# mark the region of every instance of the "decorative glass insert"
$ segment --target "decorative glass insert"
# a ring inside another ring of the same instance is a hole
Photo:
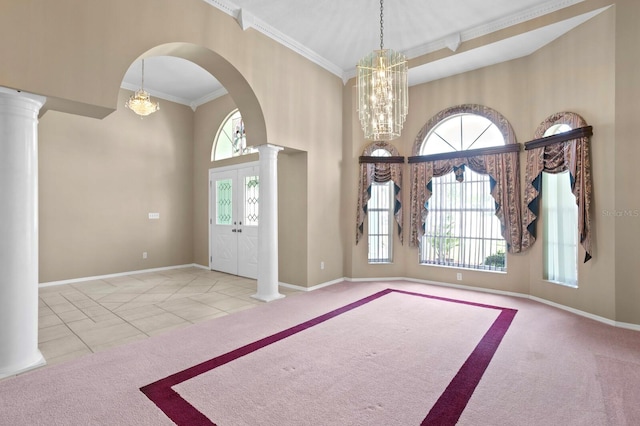
[[[232,179],[224,179],[216,181],[216,225],[231,225],[232,223],[233,210],[232,203]]]
[[[219,160],[257,152],[253,147],[247,147],[244,123],[239,110],[235,110],[227,117],[217,132],[212,149],[211,161]]]
[[[259,212],[259,181],[258,176],[245,176],[245,206],[244,211],[245,213],[244,226],[258,226]]]

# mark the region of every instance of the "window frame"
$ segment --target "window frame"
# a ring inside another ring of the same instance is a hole
[[[449,108],[432,117],[419,133],[414,146],[414,156],[436,156],[453,152],[472,151],[478,147],[473,145],[490,127],[494,136],[500,135],[501,144],[486,144],[480,148],[502,147],[515,142],[515,136],[508,122],[496,111],[483,106],[470,104]],[[419,264],[428,266],[451,267],[496,272],[507,272],[507,243],[502,235],[500,219],[495,215],[495,209],[491,219],[495,230],[491,236],[484,235],[483,240],[498,241],[491,249],[492,253],[486,255],[478,254],[482,250],[476,250],[476,262],[472,263],[469,256],[464,256],[468,259],[462,262],[437,261],[432,258],[427,259],[425,255],[426,238],[430,237],[427,230],[430,215],[433,221],[435,212],[431,204],[425,223],[425,234],[418,243]],[[444,152],[427,152],[426,146],[429,139],[432,135],[437,134],[437,130],[442,124],[460,116],[460,150],[455,149]],[[464,140],[464,116],[475,116],[480,118],[479,122],[487,123],[486,128],[479,137],[470,143]],[[436,192],[433,184],[438,184],[439,178],[434,176],[430,182],[430,190],[434,196]],[[490,185],[489,176],[479,173],[475,173],[479,176],[486,176],[486,186]],[[493,198],[489,195],[491,206],[495,205]],[[430,197],[426,204],[432,203],[435,198]],[[479,212],[487,208],[478,208]],[[466,164],[463,160],[459,164]],[[490,189],[484,193],[491,193]],[[459,234],[464,237],[463,232]],[[461,206],[460,210],[465,211]],[[468,237],[474,239],[478,238]]]

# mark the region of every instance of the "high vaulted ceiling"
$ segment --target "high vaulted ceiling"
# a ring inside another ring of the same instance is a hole
[[[411,65],[412,59],[446,48],[455,53],[461,43],[521,24],[575,5],[584,0],[387,0],[383,5],[384,47],[403,52],[410,60],[409,85],[418,84],[528,55],[599,13],[604,9],[585,12],[526,32],[518,32],[514,35],[483,46],[419,65]],[[376,0],[254,0],[202,0],[233,17],[244,30],[256,30],[299,53],[346,81],[355,75],[355,66],[359,59],[380,47],[380,2]],[[226,93],[224,89],[211,74],[189,61],[172,57],[153,57],[145,59],[145,87],[153,96],[195,107]],[[141,81],[141,61],[137,61],[128,69],[121,87],[131,90],[139,89]]]

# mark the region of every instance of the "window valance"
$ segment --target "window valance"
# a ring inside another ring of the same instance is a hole
[[[535,139],[525,144],[525,149],[527,153],[527,160],[525,184],[525,207],[523,213],[523,231],[522,246],[524,250],[532,246],[536,238],[536,226],[539,213],[539,199],[542,183],[542,172],[555,173],[561,173],[568,170],[570,174],[571,190],[575,197],[578,208],[578,233],[580,242],[586,253],[584,263],[592,258],[591,229],[591,216],[590,209],[592,194],[592,186],[589,139],[592,134],[592,129],[580,115],[570,112],[561,112],[552,115],[539,125],[535,133]],[[563,133],[547,137],[543,137],[549,127],[562,124],[570,126],[573,130]]]
[[[356,245],[360,240],[364,231],[364,221],[367,214],[367,204],[371,195],[371,186],[373,182],[382,183],[390,181],[394,181],[394,215],[397,225],[400,242],[403,243],[403,234],[402,201],[401,197],[402,175],[402,166],[405,162],[405,158],[399,155],[398,150],[394,146],[387,142],[373,142],[364,149],[363,156],[359,157],[360,171],[356,225]],[[384,157],[380,156],[371,156],[371,154],[380,149],[390,152],[391,156]]]
[[[411,169],[411,187],[410,206],[411,212],[410,235],[410,246],[417,246],[425,232],[425,223],[428,213],[428,201],[431,196],[431,178],[442,176],[455,170],[458,181],[464,180],[464,167],[468,167],[476,172],[490,176],[491,194],[496,203],[496,214],[501,224],[501,232],[507,244],[508,251],[512,253],[520,252],[522,235],[519,160],[520,145],[516,141],[515,134],[509,122],[499,113],[491,108],[480,105],[460,105],[442,111],[430,119],[417,135],[413,149],[413,156],[409,158]],[[506,145],[493,147],[424,156],[417,155],[425,138],[434,126],[447,117],[465,113],[481,114],[495,124],[501,132]]]

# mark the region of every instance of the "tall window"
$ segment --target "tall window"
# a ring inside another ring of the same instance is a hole
[[[569,286],[577,287],[578,225],[578,208],[575,197],[572,193],[569,170],[561,173],[554,174],[546,172],[542,172],[542,203],[543,231],[544,241],[543,246],[544,272],[544,279]],[[572,130],[567,124],[561,124],[550,127],[543,136],[548,136]]]
[[[257,151],[255,149],[246,145],[246,138],[244,124],[240,112],[236,109],[227,116],[218,130],[214,142],[211,155],[211,161],[219,160],[247,154]]]
[[[425,224],[425,232],[420,245],[420,263],[425,264],[500,271],[506,270],[506,243],[501,234],[501,224],[496,215],[496,203],[491,194],[492,185],[489,176],[477,173],[464,165],[460,165],[446,175],[432,178],[430,185],[431,197],[427,202],[428,214]],[[428,155],[505,145],[505,141],[502,133],[492,121],[480,115],[469,113],[463,113],[447,117],[434,126],[426,136],[421,146],[420,155]]]
[[[367,203],[368,231],[368,259],[369,263],[388,263],[392,262],[392,237],[394,206],[394,181],[389,181],[384,183],[373,182],[371,185],[371,197]],[[376,149],[370,156],[390,157],[391,153],[384,149]]]

